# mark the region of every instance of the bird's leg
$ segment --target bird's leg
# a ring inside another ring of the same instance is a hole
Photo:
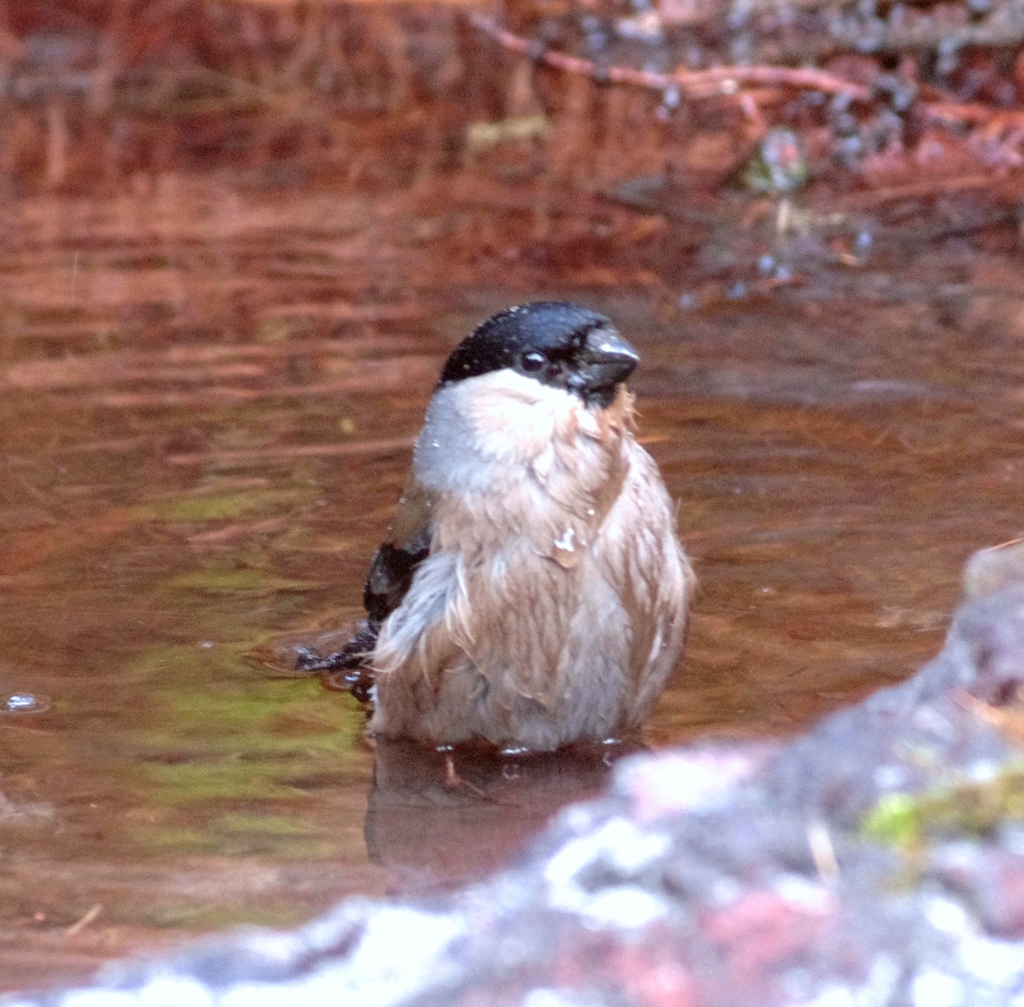
[[[460,776],[456,769],[454,759],[454,752],[451,746],[439,746],[438,751],[445,756],[444,786],[449,790],[466,789],[483,799],[489,801],[493,800],[480,788]]]
[[[454,761],[454,756],[453,752],[449,751],[445,753],[445,772],[444,783],[447,788],[452,789],[456,789],[462,786],[464,782],[457,772]]]

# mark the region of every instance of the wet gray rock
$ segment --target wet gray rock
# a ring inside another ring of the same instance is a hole
[[[1024,759],[1014,741],[1024,664],[1024,557],[1019,546],[973,558],[967,576],[968,600],[955,619],[943,651],[911,680],[828,718],[800,739],[784,745],[709,744],[622,760],[604,797],[565,809],[514,868],[456,895],[400,904],[352,900],[292,934],[253,930],[205,943],[158,962],[108,965],[89,988],[6,999],[6,1003],[37,1007],[256,1007],[287,1002],[299,1007],[331,1003],[456,1007],[484,1004],[564,1005],[896,1007],[1024,1004]]]

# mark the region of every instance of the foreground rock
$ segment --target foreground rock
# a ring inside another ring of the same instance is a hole
[[[405,905],[352,901],[294,933],[259,931],[224,938],[156,963],[108,966],[90,989],[9,999],[7,1003],[93,1007],[254,1007],[273,1004],[445,1005],[526,1004],[530,1007],[637,1004],[647,1007],[815,1005],[821,1007],[1024,1005],[1024,759],[1014,737],[1024,740],[1024,706],[1017,708],[1024,676],[1024,553],[1020,547],[975,556],[967,571],[969,599],[956,617],[943,652],[914,678],[829,718],[789,745],[710,745],[623,760],[606,797],[564,810],[517,868],[453,897]]]

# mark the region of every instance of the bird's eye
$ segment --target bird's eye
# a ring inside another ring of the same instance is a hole
[[[522,355],[520,363],[523,371],[528,372],[537,372],[544,368],[548,361],[545,355],[538,351],[528,351]]]

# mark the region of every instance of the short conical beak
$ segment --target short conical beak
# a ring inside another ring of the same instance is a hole
[[[580,356],[582,368],[586,373],[588,386],[593,389],[610,388],[627,380],[639,362],[639,356],[633,347],[613,329],[603,327],[594,330],[588,335]]]

